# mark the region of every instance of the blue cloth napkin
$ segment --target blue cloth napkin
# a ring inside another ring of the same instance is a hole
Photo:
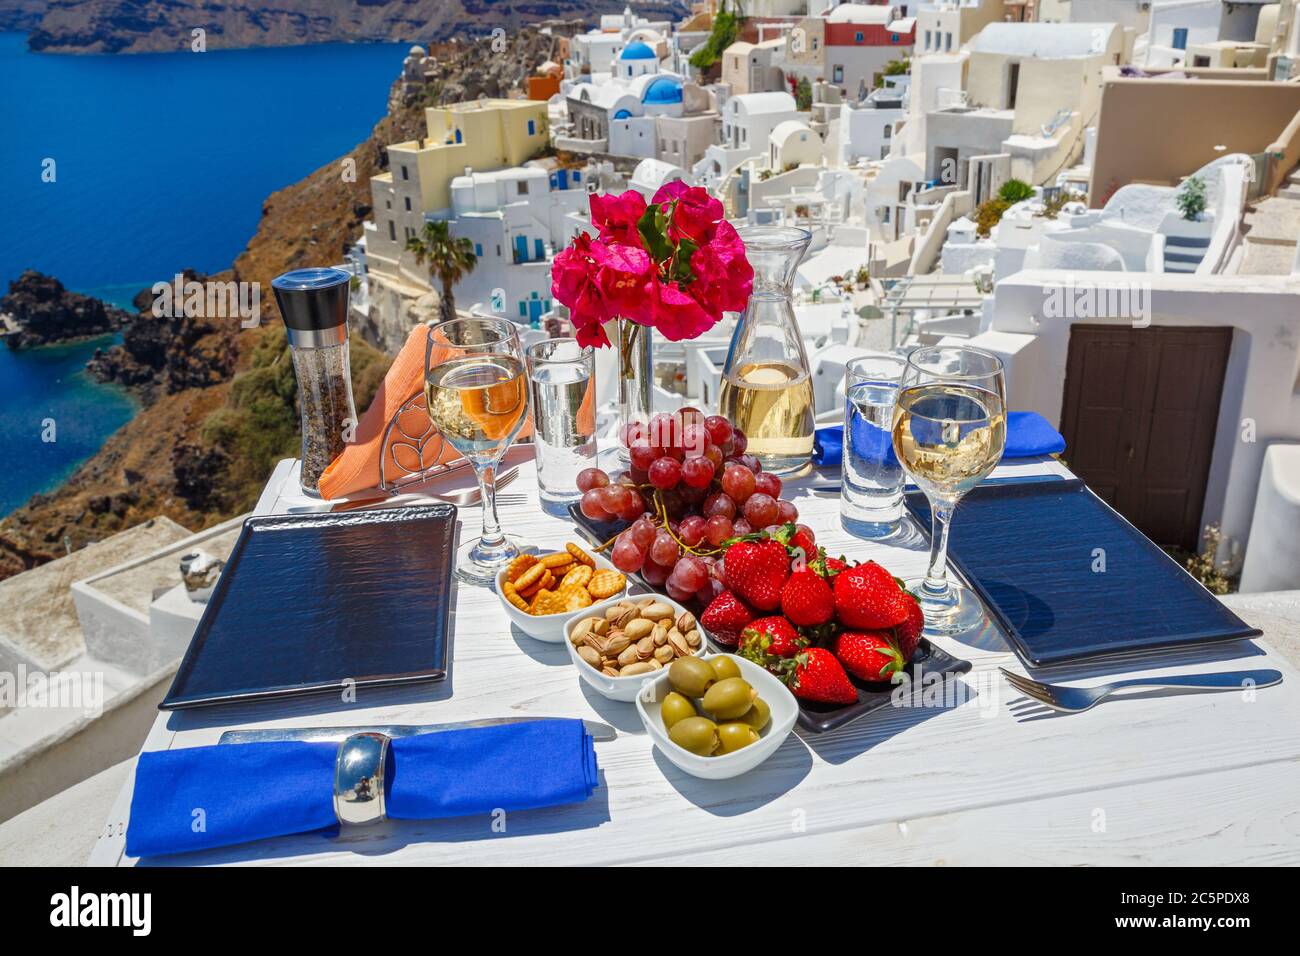
[[[206,849],[337,826],[332,799],[337,744],[288,741],[208,746],[142,753],[137,766],[126,845],[127,856],[145,857]],[[582,802],[597,785],[597,765],[593,744],[581,720],[547,720],[393,738],[390,747],[386,806],[390,819],[430,819],[528,809]]]
[[[1065,440],[1040,414],[1030,411],[1014,411],[1007,414],[1007,434],[1003,459],[1022,458],[1061,453],[1065,448]],[[855,445],[868,460],[893,459],[894,454],[887,433],[862,419],[857,419],[854,438]],[[815,433],[813,464],[820,466],[840,466],[843,458],[843,425],[818,428]]]

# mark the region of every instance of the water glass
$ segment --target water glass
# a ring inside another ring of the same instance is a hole
[[[846,530],[860,538],[878,539],[890,536],[898,530],[903,511],[904,473],[892,445],[891,433],[893,416],[900,380],[906,367],[906,360],[891,354],[856,358],[846,366],[845,388],[846,394],[842,467],[841,521]]]
[[[535,432],[536,462],[540,503],[543,511],[553,516],[569,518],[568,506],[582,498],[576,483],[578,472],[595,465],[597,456],[593,349],[580,346],[574,338],[552,338],[529,345],[526,354]]]

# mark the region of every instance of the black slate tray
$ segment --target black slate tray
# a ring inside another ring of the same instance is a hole
[[[255,517],[246,521],[160,710],[342,691],[346,687],[369,687],[437,681],[447,677],[448,625],[456,516],[455,506],[440,504],[349,513]]]
[[[813,733],[832,731],[891,703],[894,685],[886,683],[869,683],[849,676],[858,693],[858,702],[846,705],[822,704],[800,700],[797,722],[800,726]],[[923,638],[918,645],[907,671],[914,682],[919,678],[918,668],[928,675],[945,675],[965,673],[971,669],[971,662],[950,655]],[[570,513],[578,527],[593,543],[602,544],[628,526],[628,521],[594,522],[581,513],[579,505],[570,505]],[[706,628],[701,627],[712,650],[731,654],[735,650],[716,641]],[[632,573],[629,577],[651,590],[662,593],[660,589],[647,584],[639,574]],[[703,610],[697,601],[684,602],[696,615]]]
[[[957,508],[950,528],[948,556],[1005,631],[1018,654],[1031,666],[1047,666],[1255,637],[1263,632],[1244,623],[1176,562],[1076,479],[984,484],[967,493]],[[906,506],[927,533],[930,525],[929,503],[920,492],[907,493]],[[1105,572],[1094,571],[1099,549],[1104,552]]]

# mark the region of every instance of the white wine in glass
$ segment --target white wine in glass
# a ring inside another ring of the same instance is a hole
[[[903,468],[929,500],[932,521],[931,550],[927,576],[905,584],[917,597],[925,618],[925,634],[959,634],[983,623],[987,618],[977,596],[950,581],[946,574],[948,533],[954,510],[962,497],[993,471],[1003,455],[1006,438],[1005,384],[1002,363],[995,355],[972,347],[938,346],[918,349],[910,355],[894,411],[891,443]]]
[[[815,425],[813,388],[811,378],[807,372],[788,363],[773,361],[746,365],[723,378],[719,395],[719,413],[743,431],[748,439],[747,451],[759,458],[766,470],[781,473],[796,470],[807,463],[813,450]]]
[[[496,467],[528,417],[527,378],[519,339],[512,323],[502,319],[477,317],[447,321],[430,328],[425,361],[425,397],[429,418],[444,438],[471,463],[479,480],[482,503],[483,527],[481,539],[460,548],[456,557],[456,576],[469,583],[494,586],[497,571],[519,554],[519,546],[502,533],[496,507],[495,490]]]

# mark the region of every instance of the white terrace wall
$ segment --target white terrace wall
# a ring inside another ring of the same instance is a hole
[[[1099,290],[1123,290],[1132,282],[1145,292],[1152,326],[1231,326],[1234,331],[1227,367],[1201,523],[1219,523],[1230,546],[1236,544],[1238,558],[1248,539],[1265,450],[1271,443],[1300,441],[1300,395],[1296,390],[1300,367],[1300,277],[1254,276],[1197,276],[1154,273],[1078,272],[1069,276],[1077,288],[1088,284]],[[1132,324],[1132,318],[1047,317],[1045,307],[1066,276],[1060,272],[1025,270],[996,284],[990,329],[971,340],[971,344],[984,344],[1004,356],[1008,367],[1009,408],[1036,410],[1059,428],[1071,324]]]

